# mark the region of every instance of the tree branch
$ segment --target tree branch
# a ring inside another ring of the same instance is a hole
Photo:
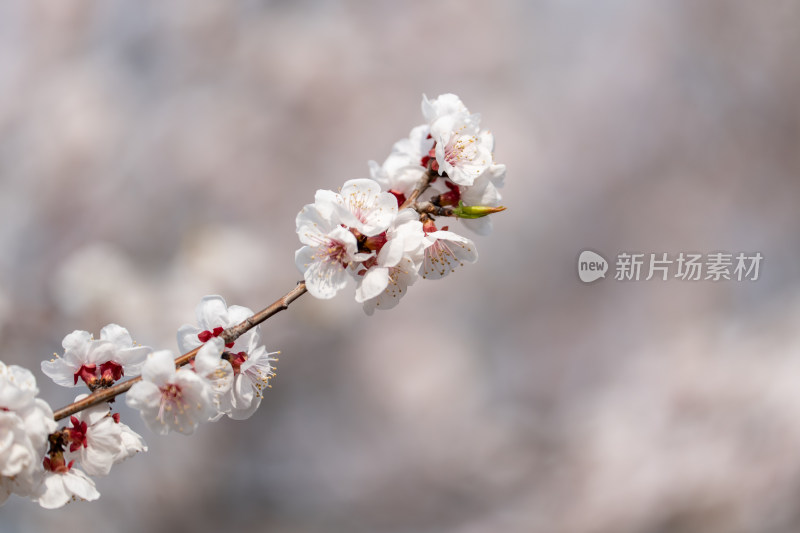
[[[267,307],[237,325],[225,330],[221,336],[227,344],[233,342],[243,334],[279,312],[288,308],[291,303],[301,296],[307,291],[305,283],[301,281],[290,291]],[[54,419],[58,421],[78,412],[103,402],[109,401],[117,396],[126,392],[136,383],[141,381],[141,375],[108,388],[96,391],[85,398],[55,411]],[[199,347],[176,358],[175,364],[179,367],[188,363],[194,358],[200,348]]]
[[[418,185],[408,198],[400,205],[398,210],[413,206],[420,195],[430,186],[430,182],[439,175],[431,169],[430,163],[427,171]]]

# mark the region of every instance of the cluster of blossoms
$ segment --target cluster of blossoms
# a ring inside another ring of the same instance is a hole
[[[107,475],[112,465],[146,449],[141,437],[120,421],[118,414],[111,414],[109,404],[94,405],[69,418],[69,426],[58,429],[52,410],[43,400],[36,398],[38,390],[34,376],[27,370],[16,366],[7,367],[0,362],[0,414],[3,420],[3,433],[0,439],[0,500],[5,501],[11,492],[29,497],[45,508],[59,508],[72,499],[94,500],[100,497],[89,475]],[[134,344],[125,328],[112,324],[104,328],[99,339],[93,339],[89,332],[75,331],[63,339],[64,356],[42,363],[42,370],[58,384],[70,387],[77,386],[80,378],[92,391],[111,385],[125,373],[135,374],[149,349]],[[86,394],[77,396],[76,401],[85,398]]]
[[[297,250],[295,258],[310,293],[318,298],[330,299],[353,278],[356,284],[355,298],[369,315],[376,309],[392,309],[417,278],[439,279],[453,272],[457,266],[475,262],[478,256],[474,243],[446,227],[437,227],[436,217],[454,217],[463,222],[465,227],[482,235],[490,234],[492,227],[488,215],[502,210],[498,189],[503,183],[506,167],[493,161],[494,135],[480,127],[480,115],[470,113],[457,96],[445,93],[432,101],[423,96],[422,110],[426,123],[413,128],[408,137],[395,143],[390,154],[382,165],[370,160],[371,179],[348,180],[338,193],[326,190],[317,191],[314,203],[305,206],[296,217],[296,229],[303,247]]]
[[[273,373],[274,354],[261,345],[257,325],[307,291],[319,298],[331,298],[353,278],[357,282],[355,297],[367,313],[394,307],[417,278],[439,279],[478,257],[473,241],[437,224],[437,218],[453,217],[478,234],[488,234],[492,227],[488,215],[505,209],[498,204],[506,167],[493,162],[493,135],[480,127],[480,116],[470,113],[457,96],[447,93],[431,101],[423,97],[422,110],[426,123],[412,129],[408,137],[397,142],[382,165],[370,161],[371,179],[348,180],[338,192],[318,190],[313,204],[306,205],[296,217],[297,232],[303,245],[294,258],[306,281],[257,315],[243,306],[228,306],[221,296],[206,296],[196,307],[197,325],[181,325],[176,336],[181,355],[136,344],[126,329],[113,323],[103,328],[97,340],[87,331],[73,331],[62,340],[63,354],[41,364],[42,371],[58,385],[69,387],[87,386],[91,394],[79,394],[71,405],[55,412],[39,397],[35,377],[26,369],[0,363],[0,505],[13,493],[30,498],[46,508],[58,508],[75,499],[94,500],[100,496],[91,477],[107,475],[113,465],[147,449],[142,437],[122,422],[112,407],[115,396],[127,391],[126,404],[138,411],[145,424],[156,434],[193,433],[199,424],[227,417],[239,420],[252,416]],[[59,427],[58,420],[69,417],[67,426]],[[123,377],[133,378],[118,384]]]
[[[190,435],[200,423],[216,420],[225,415],[235,419],[249,418],[259,406],[263,391],[274,374],[271,364],[274,354],[259,345],[259,333],[255,327],[228,344],[220,334],[254,315],[251,310],[238,306],[228,307],[220,296],[206,296],[196,308],[198,326],[184,325],[178,331],[178,344],[182,353],[196,351],[191,363],[178,369],[174,355],[166,350],[155,351],[135,343],[126,329],[113,323],[104,327],[98,340],[86,331],[74,331],[63,339],[64,354],[41,364],[42,371],[60,386],[73,387],[85,384],[93,393],[109,389],[122,377],[139,377],[127,393],[127,404],[138,410],[146,425],[157,434],[165,434],[172,430]],[[91,477],[107,475],[113,465],[147,448],[141,436],[120,421],[120,413],[113,413],[110,402],[98,402],[69,417],[67,426],[58,429],[52,409],[39,398],[34,376],[24,368],[0,364],[0,504],[12,493],[32,498],[45,508],[58,508],[74,499],[95,500],[100,496]],[[74,401],[83,402],[90,396],[82,393]]]

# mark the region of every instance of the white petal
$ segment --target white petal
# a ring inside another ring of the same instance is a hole
[[[468,110],[459,97],[451,93],[447,93],[439,96],[433,100],[430,100],[423,94],[422,109],[422,113],[426,120],[430,123],[444,116],[454,114],[468,114]]]
[[[338,210],[338,203],[331,203],[330,206],[325,208],[329,214],[324,215],[316,204],[308,204],[299,212],[296,218],[296,229],[298,237],[303,244],[310,245],[314,245],[318,244],[320,237],[328,232],[333,227],[330,221],[331,216],[334,211]]]
[[[461,266],[466,262],[472,263],[477,261],[478,255],[473,241],[449,231],[437,231],[426,236],[434,243],[425,250],[425,257],[421,270],[422,277],[428,279],[439,279],[453,272],[457,266]]]
[[[224,317],[227,311],[227,306],[224,299],[220,296],[216,295],[210,295],[203,298],[196,308],[196,313],[198,325],[204,329],[213,329],[213,324],[217,324],[222,322],[222,317]]]
[[[99,365],[106,362],[114,360],[116,355],[116,349],[115,345],[108,341],[99,339],[91,342],[87,351],[87,362]]]
[[[35,377],[29,370],[17,365],[11,365],[3,368],[3,372],[0,376],[0,408],[4,408],[14,410],[22,409],[30,404],[38,393]]]
[[[212,372],[218,367],[224,347],[224,340],[218,337],[214,337],[205,343],[200,349],[195,357],[195,370],[199,375],[204,376]]]
[[[144,381],[153,383],[159,387],[170,381],[175,374],[176,370],[173,353],[168,350],[160,350],[149,354],[142,368],[142,377]]]
[[[64,485],[71,493],[80,498],[87,501],[93,501],[99,498],[100,494],[96,489],[93,481],[83,472],[73,467],[68,474],[63,475],[63,481]]]
[[[397,305],[402,297],[406,294],[408,286],[413,285],[418,278],[417,265],[407,258],[405,258],[395,267],[389,268],[389,281],[385,290],[375,297],[364,302],[363,309],[367,315],[372,315],[375,309],[380,309],[384,310],[393,308]]]
[[[92,338],[91,334],[86,331],[76,330],[64,337],[62,345],[65,351],[73,351],[83,353],[85,350],[89,342],[91,342]]]
[[[142,411],[153,409],[157,409],[161,400],[161,390],[151,382],[141,381],[134,384],[125,396],[127,405],[135,409]],[[146,418],[143,413],[142,418]]]
[[[116,324],[110,324],[101,329],[100,338],[110,342],[119,349],[130,348],[133,344],[132,338],[128,330]]]
[[[121,453],[114,458],[115,464],[130,457],[139,452],[146,452],[148,449],[142,437],[135,432],[129,427],[123,423],[118,423],[121,434],[122,449]]]
[[[347,282],[347,271],[340,263],[312,262],[304,273],[304,277],[308,291],[312,296],[322,299],[329,299],[334,297],[338,291],[344,288]]]
[[[179,348],[182,354],[184,354],[196,348],[202,344],[197,335],[204,330],[192,325],[184,324],[179,329],[177,333],[177,340]]]
[[[116,359],[118,363],[122,364],[125,376],[130,377],[134,377],[140,375],[143,366],[148,354],[152,352],[151,348],[147,346],[139,346],[117,351]]]
[[[228,328],[237,325],[255,314],[252,310],[246,307],[237,305],[233,305],[227,308],[227,319],[223,327]]]
[[[37,491],[36,498],[41,507],[48,509],[54,509],[62,507],[71,500],[72,495],[65,486],[63,480],[64,475],[50,472],[45,475]]]
[[[70,387],[78,386],[74,379],[74,375],[78,368],[67,365],[69,364],[62,358],[57,358],[50,361],[43,361],[41,364],[41,369],[44,374],[52,379],[57,384],[61,386]],[[2,399],[0,399],[0,403],[2,403]]]
[[[373,267],[366,272],[356,290],[355,298],[357,302],[362,303],[367,300],[376,297],[385,290],[389,282],[389,269],[384,267]]]
[[[357,179],[346,182],[342,188],[341,195],[347,211],[342,218],[342,223],[357,230],[368,237],[380,234],[388,228],[397,213],[397,200],[395,196],[387,192],[382,192],[378,183],[370,179]]]

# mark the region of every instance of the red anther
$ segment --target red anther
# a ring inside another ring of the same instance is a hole
[[[115,423],[120,423],[120,415],[119,413],[115,413],[112,415],[112,419],[113,419]]]

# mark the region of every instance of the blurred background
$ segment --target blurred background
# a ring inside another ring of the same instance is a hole
[[[318,188],[335,189],[348,179],[368,176],[367,160],[383,161],[393,143],[422,121],[420,98],[454,91],[496,136],[496,160],[508,165],[504,204],[491,238],[474,237],[482,259],[439,282],[420,282],[396,309],[367,318],[348,290],[329,302],[305,296],[261,328],[268,349],[282,351],[273,386],[253,419],[201,426],[194,437],[153,435],[121,401],[122,419],[143,434],[151,449],[97,480],[102,499],[50,512],[15,496],[0,511],[0,532],[62,531],[65,524],[111,532],[240,530],[277,532],[766,533],[800,531],[800,147],[800,1],[499,0],[493,3],[352,1],[12,1],[0,5],[0,359],[35,371],[44,398],[59,408],[81,391],[57,388],[38,369],[70,331],[120,323],[141,343],[174,350],[177,326],[194,321],[194,306],[208,293],[257,310],[296,284],[294,216]],[[758,281],[579,281],[575,262],[583,249],[593,249],[612,261],[618,252],[759,252],[764,256]]]

